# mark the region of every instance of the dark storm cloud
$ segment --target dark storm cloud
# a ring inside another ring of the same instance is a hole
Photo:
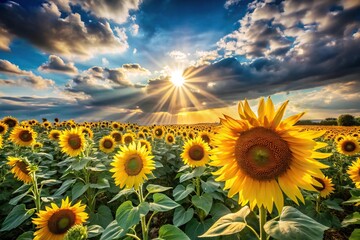
[[[118,36],[116,36],[110,27],[109,23],[105,21],[98,21],[84,22],[79,13],[69,13],[66,15],[62,15],[57,6],[51,2],[44,2],[40,7],[28,6],[22,6],[14,2],[8,1],[0,4],[0,29],[4,29],[0,32],[4,37],[0,37],[2,49],[4,46],[4,38],[6,44],[6,36],[13,36],[25,39],[40,49],[49,53],[53,53],[68,56],[73,56],[90,57],[97,53],[116,53],[123,52],[128,46],[125,35],[117,30]]]
[[[40,66],[38,70],[50,72],[55,72],[69,74],[74,74],[78,72],[78,70],[74,65],[72,62],[66,63],[59,57],[55,55],[50,55],[48,61]]]

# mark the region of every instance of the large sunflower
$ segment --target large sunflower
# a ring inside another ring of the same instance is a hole
[[[11,167],[11,171],[17,179],[27,184],[31,183],[32,180],[31,179],[29,167],[28,163],[27,163],[21,159],[16,157],[12,157],[10,156],[9,155],[7,164]]]
[[[198,137],[194,139],[189,139],[189,140],[185,142],[181,156],[185,164],[186,164],[192,167],[196,167],[203,166],[208,163],[210,159],[209,156],[210,148],[208,144],[203,141],[201,137]]]
[[[99,142],[99,148],[102,152],[109,153],[113,152],[116,146],[116,143],[114,138],[110,136],[105,136],[101,138]]]
[[[121,146],[119,151],[114,157],[114,159],[111,164],[114,167],[109,171],[114,173],[113,176],[116,185],[119,185],[121,189],[125,186],[127,188],[133,188],[138,189],[141,184],[147,179],[147,174],[151,174],[152,170],[155,169],[155,163],[152,159],[154,158],[148,151],[145,146],[141,146],[141,144],[132,142],[127,146]]]
[[[360,158],[358,158],[357,161],[353,161],[352,165],[349,167],[347,172],[349,175],[354,184],[355,184],[356,188],[360,188]]]
[[[33,131],[31,127],[16,126],[12,131],[9,139],[14,143],[20,146],[30,146],[36,141],[37,133]]]
[[[8,125],[9,128],[12,128],[18,125],[18,120],[16,118],[9,116],[5,117],[2,119],[2,123],[3,122],[7,125]]]
[[[60,142],[59,142],[61,149],[62,147],[62,152],[63,152],[73,157],[80,155],[84,150],[86,145],[85,144],[85,138],[80,128],[72,128],[69,130],[64,130],[60,136]]]
[[[238,111],[240,116],[240,120],[236,120],[228,116],[221,120],[221,127],[218,134],[214,137],[214,146],[211,165],[221,168],[213,174],[218,176],[216,181],[225,181],[225,189],[229,189],[229,198],[239,193],[239,203],[243,205],[250,203],[250,208],[264,206],[271,213],[274,201],[279,213],[283,206],[284,202],[282,190],[291,200],[298,204],[298,199],[305,202],[299,188],[316,191],[315,186],[322,187],[320,183],[316,181],[313,177],[323,178],[324,176],[320,169],[329,167],[314,159],[327,158],[330,154],[315,152],[314,150],[324,147],[326,143],[318,143],[312,140],[321,136],[326,132],[312,131],[299,132],[294,125],[304,113],[297,114],[281,121],[285,111],[288,101],[282,104],[276,112],[272,101],[269,97],[267,101],[260,99],[258,110],[258,116],[252,111],[247,101],[239,103]]]
[[[5,135],[7,133],[8,129],[8,125],[3,122],[0,121],[0,135]]]
[[[319,191],[321,197],[325,198],[330,195],[330,194],[334,192],[334,184],[332,183],[332,179],[325,176],[326,177],[321,178],[315,177],[315,180],[319,182],[322,186],[321,187],[315,186],[313,187],[318,191]]]
[[[345,137],[337,143],[337,150],[338,152],[347,156],[352,156],[360,152],[360,146],[358,141],[357,138],[351,136],[347,136]]]
[[[71,202],[69,202],[68,196],[65,200],[63,199],[60,208],[54,203],[51,204],[51,207],[46,207],[46,210],[42,210],[37,214],[38,218],[33,218],[33,222],[36,226],[37,231],[34,234],[34,240],[62,240],[67,232],[72,226],[82,224],[85,222],[88,217],[88,215],[85,211],[86,206],[81,204],[81,201],[71,207]]]

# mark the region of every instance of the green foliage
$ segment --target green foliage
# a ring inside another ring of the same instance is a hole
[[[343,114],[345,115],[340,115],[337,120],[339,126],[352,126],[356,125],[356,122],[354,116],[349,114]]]

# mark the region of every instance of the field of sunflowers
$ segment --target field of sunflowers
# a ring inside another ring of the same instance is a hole
[[[239,103],[237,120],[224,115],[218,124],[148,126],[110,121],[78,123],[73,120],[19,120],[10,116],[0,119],[0,235],[2,239],[78,240],[83,239],[180,239],[310,239],[360,239],[360,160],[360,127],[299,126],[295,124],[304,115],[301,113],[284,119],[287,101],[276,110],[270,98],[260,100],[257,111],[253,111],[246,100]]]

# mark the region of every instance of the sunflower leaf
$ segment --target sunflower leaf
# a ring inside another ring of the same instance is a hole
[[[118,220],[114,220],[106,227],[101,236],[100,240],[104,240],[113,239],[113,240],[118,239],[123,236],[125,236],[126,232],[125,230],[120,227],[117,221]]]
[[[343,226],[341,227],[346,227],[353,224],[360,224],[360,214],[359,212],[355,212],[345,217],[341,224]]]
[[[350,235],[349,240],[355,240],[360,239],[360,229],[356,229],[351,233],[351,237]]]
[[[25,232],[19,236],[18,236],[16,240],[33,240],[34,236],[33,237],[34,232],[32,231],[27,231],[29,232]]]
[[[222,217],[213,224],[205,233],[198,237],[214,237],[224,235],[229,235],[240,232],[241,231],[247,226],[247,224],[245,220],[246,216],[251,212],[248,206],[245,206],[237,212],[228,214]]]
[[[160,193],[155,193],[153,196],[154,202],[152,203],[150,203],[150,210],[158,212],[165,212],[173,209],[179,206],[181,206],[180,205],[165,195]]]
[[[124,195],[126,196],[131,194],[135,192],[135,190],[133,188],[129,189],[125,188],[122,190],[111,199],[108,203],[110,203],[116,200],[122,196]]]
[[[23,223],[23,222],[34,214],[35,210],[34,208],[32,209],[26,209],[25,204],[21,204],[14,207],[5,219],[0,230],[1,231],[8,231],[17,227]]]
[[[133,226],[139,223],[140,222],[140,218],[142,215],[146,215],[149,211],[149,204],[146,202],[141,203],[136,207],[133,206],[131,201],[126,201],[120,205],[116,212],[116,219],[118,223],[119,226],[126,231]]]
[[[177,185],[175,189],[173,191],[173,196],[175,200],[175,201],[179,201],[185,198],[191,193],[194,191],[194,186],[191,184],[190,184],[185,188],[183,185],[179,184],[181,185]]]
[[[279,221],[271,220],[264,224],[264,229],[268,235],[276,239],[282,239],[286,240],[301,239],[307,240],[319,239],[323,239],[324,231],[328,229],[328,227],[321,224],[294,208],[289,206],[283,208]]]
[[[159,231],[159,237],[155,240],[164,240],[168,239],[175,240],[190,240],[190,238],[181,230],[177,227],[173,225],[168,224],[162,226]]]
[[[189,210],[185,210],[181,205],[180,207],[176,208],[174,213],[173,220],[174,225],[178,227],[182,225],[187,223],[188,222],[192,219],[194,214],[194,209],[192,208],[187,209]]]
[[[195,207],[199,208],[203,210],[204,210],[205,214],[208,215],[211,209],[213,201],[213,199],[210,194],[209,194],[206,193],[201,196],[194,195],[191,199],[191,200]]]
[[[89,186],[87,183],[85,186],[85,184],[81,182],[78,182],[73,186],[72,191],[72,201],[76,200],[79,197],[84,193],[86,192],[89,187]]]
[[[62,195],[72,184],[76,182],[76,179],[69,179],[65,181],[64,181],[61,186],[53,195],[53,197],[58,197]]]
[[[205,171],[206,168],[202,166],[203,167],[196,167],[193,171],[188,173],[184,173],[184,174],[180,176],[180,183],[181,183],[187,180],[192,179],[192,178],[201,176]]]
[[[160,185],[148,184],[146,188],[149,193],[156,193],[163,192],[167,190],[172,189],[172,187],[165,187]]]
[[[104,230],[101,226],[97,225],[92,225],[88,227],[87,226],[88,238],[90,238],[100,235]]]

